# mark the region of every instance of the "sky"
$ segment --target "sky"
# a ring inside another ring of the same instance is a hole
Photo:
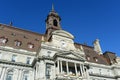
[[[117,56],[120,56],[120,12],[120,0],[0,0],[0,23],[5,24],[9,24],[12,20],[13,26],[19,28],[35,32],[42,34],[44,34],[44,33],[46,29],[45,20],[48,14],[51,10],[51,7],[53,3],[54,5],[55,11],[59,14],[62,20],[61,19],[61,23],[62,29],[67,31],[74,35],[75,39],[73,40],[78,43],[85,43],[88,45],[93,46],[93,44],[92,44],[95,39],[99,39],[100,41],[101,47],[103,52],[108,51],[109,51],[113,52],[117,54]]]

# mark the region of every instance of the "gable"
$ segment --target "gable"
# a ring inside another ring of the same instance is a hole
[[[68,52],[70,53],[60,53],[62,54],[58,53],[57,52],[57,56],[66,58],[71,59],[73,59],[83,61],[85,60],[85,58],[76,53]]]

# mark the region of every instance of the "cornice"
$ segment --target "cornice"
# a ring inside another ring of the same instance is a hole
[[[90,66],[102,68],[111,69],[120,69],[120,66],[114,65],[106,65],[93,63],[87,62],[85,62],[85,65],[89,65]]]
[[[86,61],[82,59],[78,59],[70,57],[60,55],[56,55],[56,57],[61,57],[67,59],[79,61],[85,62]]]
[[[42,48],[45,49],[55,51],[62,53],[67,53],[65,52],[70,53],[68,52],[76,53],[82,56],[86,56],[84,54],[80,54],[80,52],[75,51],[71,50],[67,50],[59,48],[55,46],[54,46],[44,43],[41,44],[41,50]]]
[[[110,78],[115,79],[117,78],[114,76],[105,75],[101,74],[102,75],[98,74],[95,74],[93,73],[88,75],[93,76],[104,78],[109,78],[112,79]]]
[[[36,55],[36,52],[32,52],[20,49],[15,49],[11,47],[4,46],[0,46],[0,50],[11,52],[18,53],[18,54],[22,54],[34,56]]]
[[[120,69],[120,66],[118,65],[111,65],[112,67],[112,69]]]
[[[26,67],[32,67],[32,65],[23,63],[17,62],[13,62],[4,60],[0,60],[0,63],[4,64],[13,65]]]
[[[91,62],[87,62],[86,60],[85,65],[87,65],[95,67],[104,68],[106,68],[109,69],[107,68],[111,69],[113,67],[110,65],[106,65],[93,63]]]

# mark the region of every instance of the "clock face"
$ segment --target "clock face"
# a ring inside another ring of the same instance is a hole
[[[66,47],[67,45],[65,41],[63,40],[61,40],[61,45],[62,47]]]

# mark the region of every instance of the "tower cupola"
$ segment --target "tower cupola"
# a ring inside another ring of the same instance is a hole
[[[60,23],[61,19],[57,12],[55,12],[54,7],[52,4],[52,9],[49,13],[46,20],[46,29],[52,28],[55,29],[61,29]]]
[[[46,23],[46,29],[47,41],[50,37],[52,32],[56,30],[60,30],[61,28],[61,27],[60,23],[61,19],[57,12],[54,10],[54,6],[52,4],[52,9],[49,13],[45,21]]]

